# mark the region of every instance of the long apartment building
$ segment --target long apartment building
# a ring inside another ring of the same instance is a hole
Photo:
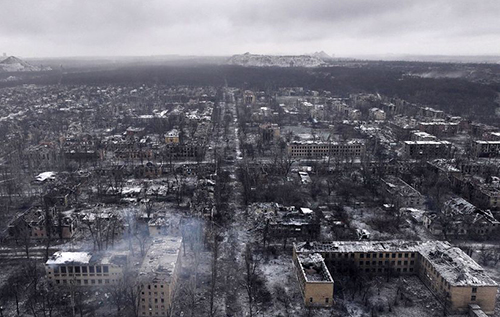
[[[294,259],[310,255],[317,254],[322,256],[325,266],[332,275],[344,273],[356,268],[358,273],[373,274],[416,274],[441,302],[446,305],[446,309],[451,312],[464,312],[468,311],[469,304],[479,305],[485,313],[490,314],[494,312],[498,284],[487,275],[482,267],[460,249],[452,246],[448,242],[436,241],[419,242],[394,240],[392,241],[369,241],[365,242],[351,241],[337,241],[329,243],[313,242],[306,242],[294,244],[293,255]],[[309,283],[309,293],[303,292],[305,302],[316,303],[325,303],[321,306],[329,306],[325,299],[322,286]],[[299,281],[302,287],[304,277],[299,274],[302,270],[299,262],[294,260]]]
[[[301,158],[309,158],[329,156],[344,158],[358,158],[363,156],[365,152],[365,143],[361,140],[353,140],[345,142],[331,142],[309,141],[296,141],[289,143],[288,150],[292,157]]]
[[[385,191],[383,192],[389,202],[393,203],[396,208],[407,207],[418,208],[422,208],[425,202],[425,197],[417,190],[413,187],[408,184],[401,179],[392,175],[388,175],[388,176],[382,179]]]
[[[304,305],[307,307],[329,307],[333,305],[334,287],[334,281],[321,255],[317,253],[307,254],[299,254],[294,252],[294,256],[293,259],[297,276],[299,281],[300,289],[302,293],[304,301]]]
[[[155,238],[152,244],[148,250],[140,269],[137,283],[140,289],[139,316],[169,316],[169,309],[175,294],[177,281],[180,273],[182,262],[182,257],[180,251],[182,243],[182,239],[178,237],[168,236],[169,237]]]
[[[128,264],[128,256],[126,252],[117,252],[102,254],[93,254],[89,252],[72,252],[58,251],[51,256],[46,262],[45,266],[47,279],[54,285],[59,285],[63,286],[67,285],[84,286],[107,286],[117,284],[123,277],[123,271]]]
[[[404,156],[408,158],[419,159],[444,158],[450,157],[451,153],[452,146],[450,142],[446,141],[404,141]]]
[[[477,157],[500,157],[500,141],[489,141],[477,140],[472,143],[472,150],[473,154]]]

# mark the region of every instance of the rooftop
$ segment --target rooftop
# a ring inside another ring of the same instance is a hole
[[[336,241],[327,243],[321,242],[305,242],[293,244],[297,253],[355,253],[378,252],[416,252],[429,261],[432,265],[447,282],[454,286],[498,286],[498,284],[488,276],[482,267],[460,249],[451,245],[447,242],[439,241],[429,241],[423,242],[399,240],[392,240],[388,241]]]
[[[427,145],[450,145],[452,144],[448,141],[404,141],[404,143],[410,145],[410,144]]]
[[[89,264],[93,255],[89,252],[73,252],[57,251],[47,260],[46,265],[52,265],[75,264]]]
[[[414,188],[410,185],[405,182],[401,179],[395,176],[390,175],[386,177],[381,180],[386,184],[388,191],[392,194],[398,194],[408,196],[415,196],[422,197],[421,193]]]
[[[298,141],[294,141],[290,142],[290,144],[297,145],[308,145],[312,144],[321,145],[346,145],[344,144],[351,145],[362,145],[366,143],[362,140],[358,139],[352,139],[354,140],[344,141],[346,142],[338,141],[334,141],[330,142],[326,141],[316,141],[310,140]]]
[[[418,124],[423,125],[449,125],[447,126],[453,125],[457,126],[458,124],[458,122],[452,122],[436,121],[433,121],[429,122],[421,122]]]
[[[94,254],[90,252],[79,252],[57,251],[47,260],[46,265],[76,265],[83,264],[85,265],[93,263],[106,265],[107,264],[125,265],[127,261],[128,252],[116,252],[96,253]]]
[[[302,254],[298,255],[298,259],[307,282],[334,282],[325,264],[322,256],[316,252],[312,254]]]
[[[144,281],[151,282],[169,282],[173,275],[178,258],[182,242],[182,238],[170,236],[171,237],[158,238],[154,240],[147,253],[144,259],[139,272],[139,278]]]

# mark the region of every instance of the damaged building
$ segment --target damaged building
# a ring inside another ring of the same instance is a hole
[[[337,241],[325,243],[319,242],[304,242],[294,244],[293,254],[294,258],[314,254],[319,254],[323,257],[325,265],[332,274],[344,274],[348,272],[354,267],[360,272],[368,274],[399,274],[417,275],[433,294],[445,305],[446,311],[463,313],[468,311],[470,303],[479,305],[486,314],[492,314],[495,307],[498,285],[485,271],[481,266],[460,249],[445,241],[431,241],[421,242],[397,240],[390,241],[365,241],[361,242],[347,241]],[[297,270],[302,268],[296,265],[301,264],[296,261],[295,265]],[[315,288],[314,283],[309,286]],[[316,286],[320,294],[320,287]]]

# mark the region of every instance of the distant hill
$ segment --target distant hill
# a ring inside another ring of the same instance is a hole
[[[282,56],[276,55],[259,55],[247,53],[240,55],[234,55],[229,59],[227,63],[231,65],[236,65],[254,67],[316,67],[321,66],[325,63],[323,60],[317,57],[309,55]]]
[[[33,72],[45,70],[50,70],[50,68],[35,66],[21,59],[14,56],[11,56],[1,61],[0,62],[0,72]]]
[[[328,61],[334,58],[323,51],[319,51],[321,52],[317,52],[310,54],[310,55],[318,58],[324,61]]]

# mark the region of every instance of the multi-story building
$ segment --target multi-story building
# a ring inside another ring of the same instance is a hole
[[[165,143],[170,144],[178,144],[179,142],[180,132],[176,129],[172,129],[172,130],[165,134]]]
[[[433,108],[429,107],[420,107],[418,115],[428,118],[435,119],[444,119],[446,115],[446,113],[440,110],[437,110]]]
[[[484,138],[485,139],[489,141],[500,141],[500,132],[492,132],[494,131],[485,133]]]
[[[479,206],[486,209],[499,210],[500,208],[500,186],[497,184],[481,184],[476,186],[472,192],[472,200]]]
[[[353,140],[345,142],[327,142],[305,141],[296,141],[289,143],[288,150],[292,157],[302,158],[321,157],[328,156],[344,158],[358,158],[363,156],[365,152],[365,143],[361,140]]]
[[[297,276],[304,301],[304,305],[307,307],[329,307],[333,305],[334,287],[334,282],[327,267],[326,266],[323,258],[319,253],[305,254],[299,254],[294,252],[293,259]]]
[[[398,177],[392,176],[390,175],[381,180],[385,186],[385,194],[397,208],[405,207],[422,208],[425,202],[425,197],[421,193]]]
[[[500,155],[500,141],[487,141],[477,140],[472,143],[472,152],[474,156],[479,157],[499,157]]]
[[[117,252],[101,254],[93,254],[89,252],[72,252],[58,251],[51,256],[46,262],[45,267],[48,280],[55,285],[60,285],[64,286],[68,285],[83,286],[107,286],[117,284],[123,277],[123,272],[128,264],[128,257],[127,253],[121,253]]]
[[[444,136],[449,136],[454,135],[458,133],[459,127],[459,123],[457,122],[434,121],[433,121],[429,121],[431,122],[420,122],[419,125],[419,130],[424,131],[431,134],[436,135],[439,137]]]
[[[452,246],[448,242],[438,241],[421,242],[394,240],[392,241],[368,241],[364,242],[346,241],[335,241],[330,243],[312,242],[305,242],[294,244],[294,259],[300,256],[319,254],[323,257],[325,266],[331,274],[346,272],[356,269],[358,274],[416,274],[438,299],[443,302],[447,311],[452,312],[467,312],[470,304],[478,304],[486,314],[494,313],[498,284],[488,276],[482,267],[460,249]],[[309,290],[309,294],[322,293],[321,285],[308,284],[309,288],[314,288],[318,291]],[[295,261],[296,270],[302,270],[299,264]],[[318,299],[313,298],[313,302]]]
[[[473,203],[480,208],[485,209],[497,210],[500,209],[500,185],[497,183],[486,184],[469,175],[456,174],[452,174],[450,178],[451,183],[455,191]]]
[[[400,140],[410,140],[411,132],[418,128],[416,119],[409,117],[399,115],[394,117],[394,119],[388,122],[389,127],[392,129],[396,136]]]
[[[500,175],[500,158],[484,158],[480,159],[476,159],[464,161],[462,159],[457,165],[461,172],[466,174],[495,175]]]
[[[386,119],[386,115],[385,111],[378,108],[373,108],[369,109],[369,115],[370,119],[375,120],[384,120]]]
[[[163,156],[166,160],[171,159],[175,160],[178,159],[194,159],[198,158],[202,159],[204,155],[205,151],[205,147],[202,145],[194,143],[173,143],[168,145],[164,148],[164,152]]]
[[[412,142],[413,141],[435,141],[437,138],[435,136],[423,131],[417,130],[413,131],[412,130],[410,137]]]
[[[169,309],[172,301],[175,295],[177,281],[180,273],[182,262],[182,258],[180,250],[182,242],[182,238],[170,236],[171,237],[155,238],[146,255],[141,266],[137,283],[140,289],[139,316],[169,316]]]
[[[426,212],[423,216],[423,222],[426,228],[433,234],[439,235],[443,234],[447,237],[456,237],[470,234],[482,237],[487,237],[495,230],[500,227],[500,222],[494,216],[490,210],[483,210],[478,208],[461,197],[456,197],[445,202],[440,212]]]
[[[408,158],[421,159],[442,158],[446,158],[450,157],[451,153],[451,143],[447,141],[404,141],[404,156]]]
[[[267,235],[267,239],[277,241],[284,241],[288,239],[295,239],[299,241],[304,241],[315,240],[319,237],[320,231],[320,224],[314,212],[308,208],[303,208],[297,209],[293,206],[289,206],[275,205],[266,212],[261,208],[261,214],[258,218],[259,223],[264,223],[266,227],[264,230]]]
[[[43,240],[50,238],[71,239],[76,232],[78,227],[77,219],[73,212],[75,210],[62,211],[58,211],[54,208],[45,211],[40,208],[33,207],[27,210],[21,214],[9,224],[8,231],[10,237],[16,240],[22,240],[26,239],[31,240]]]

